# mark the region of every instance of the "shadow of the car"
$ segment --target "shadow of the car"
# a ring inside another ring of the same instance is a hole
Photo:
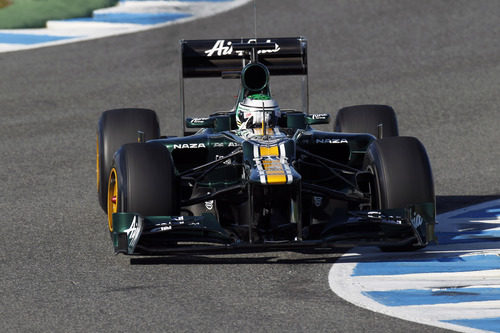
[[[148,257],[139,257],[130,259],[130,265],[232,265],[269,264],[273,265],[280,264],[330,264],[335,262],[341,256],[343,252],[338,252],[334,249],[327,252],[323,251],[319,251],[315,253],[282,252],[269,254],[270,253],[247,253],[236,255],[233,254],[229,255],[212,255],[208,256],[204,255],[179,255]]]

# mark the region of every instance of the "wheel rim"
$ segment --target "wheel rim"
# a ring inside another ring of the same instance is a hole
[[[109,178],[108,187],[108,199],[107,206],[108,224],[110,232],[114,231],[113,230],[113,213],[118,213],[118,184],[116,170],[115,168],[112,168]]]

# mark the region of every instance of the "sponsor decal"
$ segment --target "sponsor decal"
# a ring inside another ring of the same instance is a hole
[[[223,40],[217,40],[211,49],[204,51],[207,57],[218,56],[224,56],[233,54],[232,42]],[[280,47],[277,43],[273,43],[269,38],[265,43],[272,43],[275,45],[275,49],[265,50],[258,50],[256,54],[275,53],[280,51]],[[244,51],[233,51],[239,56],[244,56]],[[249,39],[247,43],[255,43],[257,39]]]
[[[185,143],[183,144],[175,144],[173,145],[173,149],[193,149],[202,148],[206,148],[205,144],[203,143]]]
[[[413,216],[410,220],[415,229],[422,225],[424,221],[421,215],[420,215],[415,212],[414,211]]]
[[[170,225],[164,225],[166,226],[161,226],[159,229],[159,231],[168,231],[172,229],[172,226]]]
[[[190,122],[194,124],[202,124],[209,120],[210,118],[207,117],[203,118],[199,117],[201,118],[195,118],[191,119],[191,121]]]
[[[219,148],[227,146],[228,147],[235,147],[239,146],[238,143],[234,142],[214,142],[213,145],[214,148]]]
[[[205,206],[208,210],[212,210],[214,206],[214,200],[209,200],[211,201],[207,201],[205,202]]]
[[[184,216],[177,216],[175,217],[174,217],[170,220],[173,222],[178,222],[176,223],[180,225],[184,224]]]
[[[172,222],[167,222],[169,223],[162,223],[154,225],[157,227],[151,229],[150,232],[154,233],[155,232],[169,231],[173,229],[173,225]]]
[[[177,227],[183,226],[192,227],[198,227],[202,224],[200,222],[202,218],[195,216],[186,217],[184,216],[176,216],[172,217],[170,221],[156,224],[153,226],[155,227],[148,231],[152,233],[157,232],[168,231],[173,230]]]
[[[343,144],[348,143],[348,140],[346,139],[332,139],[328,138],[322,139],[317,138],[315,142],[315,143],[328,144]]]
[[[232,164],[232,160],[231,159],[227,159],[223,162],[221,163],[225,165],[230,165]],[[219,160],[224,158],[224,155],[215,155],[215,160]]]
[[[319,120],[324,120],[329,118],[329,114],[311,114],[312,119]]]
[[[129,228],[123,231],[125,231],[126,232],[128,240],[128,252],[132,254],[139,240],[142,230],[142,218],[136,215],[133,220]]]

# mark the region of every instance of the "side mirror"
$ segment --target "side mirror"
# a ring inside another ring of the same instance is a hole
[[[308,125],[327,124],[330,122],[330,115],[326,113],[324,114],[307,114],[305,118]]]

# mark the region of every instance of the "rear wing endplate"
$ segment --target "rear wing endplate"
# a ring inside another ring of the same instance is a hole
[[[302,76],[302,103],[303,111],[308,113],[307,41],[304,37],[289,37],[285,38],[254,38],[195,40],[180,40],[181,59],[180,82],[182,125],[185,131],[185,112],[184,79],[189,78],[207,78],[222,77],[224,73],[240,72],[249,61],[242,51],[233,49],[232,45],[242,43],[264,43],[275,44],[270,48],[257,51],[258,61],[267,67],[271,75],[293,75]]]

